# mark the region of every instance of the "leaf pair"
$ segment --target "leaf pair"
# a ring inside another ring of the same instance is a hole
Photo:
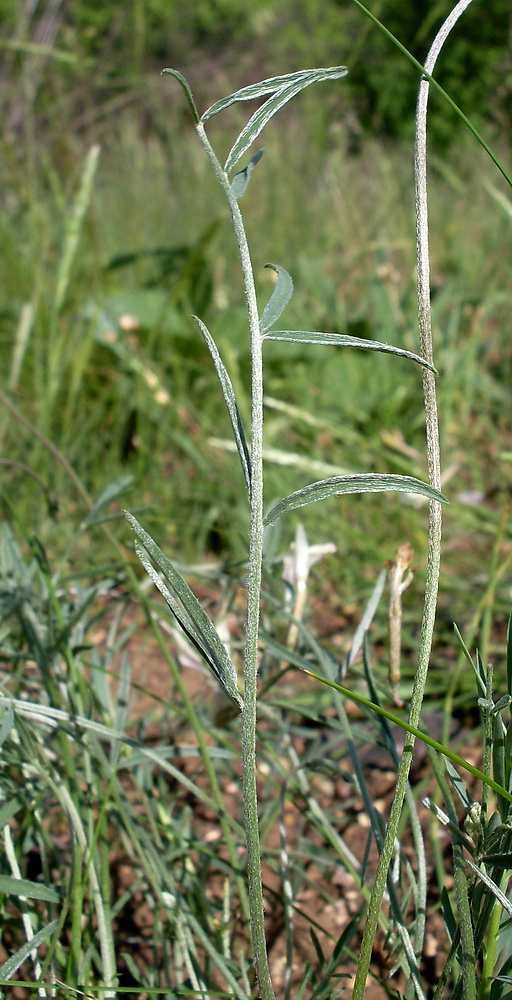
[[[199,116],[190,87],[182,74],[171,68],[164,69],[163,73],[170,74],[176,78],[184,90],[196,124],[204,123],[217,114],[235,103],[256,100],[267,96],[267,99],[251,117],[233,145],[227,158],[224,169],[228,171],[234,167],[256,139],[273,116],[289,101],[311,84],[343,78],[349,72],[345,66],[310,69],[271,78],[241,89],[213,104],[203,115]]]

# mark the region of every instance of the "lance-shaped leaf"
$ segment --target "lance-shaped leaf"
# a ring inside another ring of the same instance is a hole
[[[236,672],[227,651],[210,619],[184,579],[150,536],[130,513],[125,511],[126,518],[140,541],[135,543],[136,552],[148,574],[163,596],[170,610],[181,626],[192,644],[206,661],[228,695],[242,708],[243,702],[239,692]],[[165,583],[152,564],[154,563],[165,579]]]
[[[171,75],[179,82],[183,89],[192,112],[196,124],[199,124],[200,119],[190,87],[188,83],[181,73],[171,68],[165,68],[162,72],[162,74],[167,74]]]
[[[277,275],[277,281],[273,292],[270,299],[264,309],[260,321],[261,332],[265,334],[277,321],[286,307],[292,296],[294,287],[292,278],[285,269],[271,263],[269,263],[264,266],[273,270]]]
[[[251,158],[247,166],[235,175],[231,184],[231,193],[238,201],[245,192],[248,186],[252,171],[263,155],[263,148],[255,154]]]
[[[429,499],[444,502],[448,502],[444,495],[429,485],[412,477],[372,473],[343,476],[336,476],[310,484],[284,498],[270,510],[265,519],[265,524],[272,524],[284,514],[316,501],[324,499],[331,496],[358,493],[398,491],[423,495]]]
[[[467,859],[467,863],[476,875],[488,888],[509,916],[512,917],[512,905],[510,901],[500,888],[482,868],[469,859]],[[493,862],[496,867],[502,867]],[[509,868],[508,864],[506,867]]]
[[[36,883],[31,881],[5,875],[0,875],[0,893],[21,897],[37,899],[53,903],[59,903],[61,898],[55,890],[40,883]]]
[[[106,519],[105,508],[120,496],[133,483],[133,475],[127,475],[109,484],[103,491],[95,503],[81,526],[83,528],[98,524]]]
[[[206,342],[214,363],[221,386],[231,423],[234,437],[240,459],[248,493],[251,489],[251,462],[247,443],[240,413],[238,408],[234,391],[229,375],[222,361],[215,343],[206,326],[198,317],[194,317]]]
[[[347,74],[348,70],[344,67],[330,67],[328,68],[311,69],[293,76],[292,82],[284,83],[277,87],[273,86],[270,92],[272,96],[254,113],[247,124],[238,137],[229,153],[225,166],[226,171],[231,170],[258,136],[269,121],[284,105],[305,88],[314,83],[341,78]],[[272,81],[263,81],[262,86]],[[237,99],[250,99],[246,97],[241,98]],[[259,96],[255,92],[254,96]]]
[[[8,959],[4,964],[0,966],[0,979],[5,980],[11,978],[23,962],[44,942],[53,934],[58,925],[58,921],[54,920],[42,928],[31,938],[27,941],[13,954]]]
[[[215,115],[229,107],[235,103],[252,100],[256,100],[269,94],[272,94],[281,89],[304,78],[311,70],[301,70],[293,73],[278,76],[267,79],[240,89],[232,94],[214,103],[201,117],[201,121],[204,122]],[[174,72],[170,70],[166,72]]]
[[[295,331],[282,330],[266,332],[264,339],[306,344],[349,347],[386,353],[408,358],[425,367],[437,374],[435,367],[425,359],[414,353],[388,344],[342,334],[307,331]]]

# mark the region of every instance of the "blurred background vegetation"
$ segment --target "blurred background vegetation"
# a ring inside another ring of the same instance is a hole
[[[313,88],[281,113],[264,135],[265,155],[242,202],[262,303],[272,290],[269,259],[290,271],[297,288],[284,325],[351,333],[417,350],[412,136],[418,74],[386,37],[349,0],[196,0],[101,0],[1,0],[0,108],[2,117],[0,338],[3,511],[57,555],[72,550],[71,562],[83,572],[104,572],[107,558],[100,530],[78,531],[88,511],[68,465],[94,500],[112,483],[134,477],[118,505],[134,509],[165,550],[179,560],[244,559],[247,519],[237,461],[228,446],[229,424],[211,363],[191,315],[198,314],[212,330],[232,378],[244,417],[249,415],[249,347],[236,254],[222,197],[199,148],[182,93],[160,69],[170,65],[188,76],[200,110],[231,91],[259,79],[313,65],[346,64],[350,75],[335,84]],[[504,619],[509,603],[511,443],[510,232],[512,201],[503,180],[453,113],[432,95],[431,168],[432,286],[446,490],[452,502],[447,518],[441,614],[463,625],[491,592]],[[266,357],[268,502],[311,480],[344,470],[398,472],[425,477],[423,409],[420,376],[416,367],[395,358],[269,343]],[[407,539],[423,565],[427,512],[391,496],[319,504],[303,515],[312,542],[335,541],[339,551],[327,574],[325,599],[346,608],[366,594],[380,565]],[[438,80],[504,158],[508,157],[512,106],[511,10],[507,0],[473,4],[460,21],[440,61]],[[405,5],[383,0],[369,7],[421,62],[450,5],[449,0]],[[220,152],[228,148],[248,109],[232,108],[212,124],[210,137]],[[291,520],[282,526],[284,548],[296,529]],[[132,545],[120,518],[111,530]]]

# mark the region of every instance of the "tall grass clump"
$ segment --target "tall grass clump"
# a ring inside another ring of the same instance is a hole
[[[471,0],[460,0],[436,37],[421,73],[415,145],[419,343],[417,349],[327,329],[289,329],[280,322],[294,294],[294,281],[281,262],[266,263],[275,285],[263,308],[258,304],[256,275],[239,201],[248,200],[265,166],[264,149],[251,149],[277,113],[308,87],[343,86],[344,66],[285,73],[237,90],[200,114],[190,84],[177,69],[163,70],[180,85],[200,147],[227,207],[239,261],[250,363],[249,407],[228,359],[200,313],[209,297],[194,286],[195,328],[208,353],[231,430],[248,540],[242,560],[220,573],[221,607],[217,615],[207,611],[182,572],[132,513],[126,512],[139,560],[171,612],[172,626],[162,617],[162,601],[151,599],[129,565],[130,596],[112,579],[88,589],[66,579],[62,566],[53,571],[42,547],[5,527],[0,536],[2,642],[16,668],[2,683],[0,733],[3,800],[0,804],[5,872],[0,879],[9,956],[0,967],[0,981],[8,986],[19,969],[31,962],[33,988],[41,996],[93,990],[112,1000],[120,985],[144,995],[335,1000],[353,975],[353,998],[363,1000],[370,974],[384,996],[501,1000],[512,984],[512,933],[509,873],[512,868],[512,771],[511,763],[512,637],[509,629],[505,659],[506,691],[496,695],[486,655],[472,654],[459,633],[460,662],[472,672],[482,732],[481,768],[451,745],[446,718],[439,739],[427,732],[422,713],[432,650],[441,556],[442,481],[430,296],[426,160],[428,96],[441,47]],[[285,349],[380,353],[413,370],[423,385],[428,479],[391,472],[341,472],[317,479],[283,496],[270,495],[264,473],[265,352],[276,342]],[[324,649],[308,626],[305,607],[310,569],[335,546],[310,543],[299,520],[291,549],[281,552],[280,525],[323,501],[337,505],[343,531],[350,532],[349,505],[362,494],[390,494],[428,503],[428,550],[424,598],[412,686],[404,695],[400,668],[402,596],[412,580],[413,552],[405,542],[378,576],[345,657]],[[133,630],[133,592],[174,684],[174,701],[162,701],[167,736],[155,745],[142,717],[134,728],[128,706],[134,689],[127,646]],[[42,443],[46,448],[68,348],[58,322],[100,151],[93,146],[86,161],[59,268],[46,366],[48,385]],[[360,748],[370,741],[389,764],[393,788],[390,811],[383,817]],[[222,161],[210,137],[211,120],[231,109],[257,104]],[[389,667],[386,681],[376,669],[368,635],[388,586]],[[106,508],[128,486],[125,478],[114,483],[93,503],[78,477],[63,463],[88,510],[81,536],[101,524]],[[338,902],[331,883],[356,891],[357,901],[339,934],[325,932],[321,910]],[[150,944],[137,950],[136,934],[121,935],[120,915],[142,898],[150,913]],[[420,740],[432,765],[427,797],[420,804],[409,779],[415,744]],[[183,661],[198,671],[210,698],[194,704],[180,668]],[[434,905],[439,928],[437,971],[428,973],[426,955]],[[105,593],[119,602],[98,643],[93,638]],[[452,860],[425,836],[425,823],[446,829]],[[345,832],[348,810],[363,817],[357,842],[348,843]],[[122,881],[114,899],[111,866],[121,869],[128,857],[134,878]],[[309,952],[297,952],[295,934],[299,919],[306,924]],[[317,881],[320,904],[312,916],[303,902]],[[37,856],[41,869],[34,875],[21,863],[28,852]],[[241,608],[237,587],[241,566],[246,594]],[[434,865],[435,901],[428,885],[427,865]],[[114,269],[137,263],[130,254],[112,263]],[[22,675],[26,663],[37,673],[32,685]],[[281,966],[271,956],[279,937]],[[55,844],[66,845],[60,867]]]

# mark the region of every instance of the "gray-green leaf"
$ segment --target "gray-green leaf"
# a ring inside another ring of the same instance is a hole
[[[231,193],[238,201],[245,192],[248,186],[251,174],[254,167],[259,161],[263,155],[263,149],[261,149],[251,158],[247,166],[236,174],[235,175],[231,184]]]
[[[278,76],[267,79],[240,89],[232,94],[214,103],[201,117],[201,121],[205,122],[210,118],[234,104],[234,103],[258,99],[267,95],[272,94],[285,87],[304,78],[312,70],[302,70],[292,73]],[[179,77],[175,70],[163,70]]]
[[[271,331],[265,334],[265,339],[270,340],[319,345],[346,347],[382,352],[408,358],[436,373],[435,367],[425,359],[420,356],[406,350],[388,344],[341,334],[306,331],[295,331],[282,330],[278,331]]]
[[[37,883],[27,880],[4,875],[0,875],[0,893],[27,898],[37,899],[52,903],[57,903],[61,900],[57,891],[52,888],[46,886],[41,883]]]
[[[228,373],[220,357],[217,347],[206,326],[198,317],[194,317],[198,324],[212,357],[221,386],[231,422],[234,437],[240,459],[248,493],[251,489],[251,460],[241,417],[237,404],[232,384]]]
[[[30,940],[25,942],[0,968],[0,978],[4,980],[11,978],[15,972],[31,953],[35,950],[52,935],[58,925],[58,921],[54,920],[39,930]]]
[[[179,82],[183,89],[192,112],[196,124],[199,123],[200,119],[190,87],[188,83],[181,73],[171,68],[165,68],[161,73],[172,75]]]
[[[292,296],[294,287],[292,278],[285,269],[269,262],[265,267],[272,269],[278,276],[276,285],[270,299],[264,309],[260,321],[261,332],[265,334],[277,321],[286,307]]]
[[[126,491],[133,481],[133,475],[126,475],[108,485],[103,491],[94,504],[91,510],[82,524],[83,528],[91,526],[100,523],[105,520],[104,508],[118,498],[122,493]]]
[[[446,497],[428,484],[422,482],[412,477],[372,473],[343,476],[336,476],[317,482],[308,485],[286,497],[270,510],[265,519],[265,524],[272,524],[284,514],[316,501],[332,496],[356,493],[397,491],[423,495],[429,499],[444,502],[448,502]]]
[[[273,86],[265,91],[273,94],[252,116],[247,124],[238,137],[229,153],[225,166],[226,172],[232,169],[259,135],[268,122],[284,105],[305,88],[313,83],[336,79],[343,77],[349,72],[345,67],[331,67],[327,68],[312,69],[292,75],[292,82],[282,84],[277,87]],[[237,100],[246,100],[251,98],[238,96]],[[273,81],[264,81],[261,87]],[[283,78],[274,78],[278,80]]]
[[[236,671],[227,652],[212,622],[184,579],[150,536],[130,513],[125,510],[125,516],[140,541],[135,546],[137,554],[152,581],[162,594],[169,608],[193,645],[208,664],[227,694],[242,708],[243,702],[239,692]],[[151,562],[154,562],[165,579],[165,584]]]

